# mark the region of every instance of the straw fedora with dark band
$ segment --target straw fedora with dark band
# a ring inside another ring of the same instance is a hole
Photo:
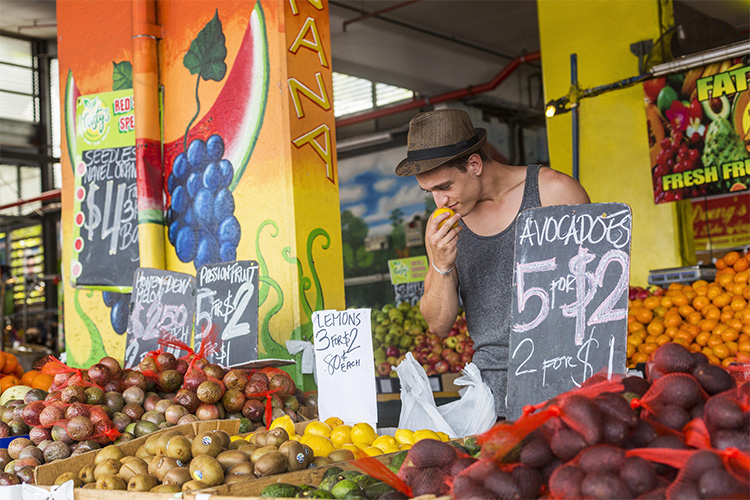
[[[408,136],[407,158],[400,162],[394,172],[400,176],[409,176],[419,174],[440,166],[452,160],[479,150],[486,143],[487,131],[482,128],[474,128],[467,112],[459,109],[442,109],[418,114],[410,121]]]

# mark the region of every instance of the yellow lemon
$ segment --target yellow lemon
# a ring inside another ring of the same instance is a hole
[[[399,450],[409,450],[412,446],[412,444],[406,443],[399,445]]]
[[[440,440],[444,442],[446,442],[450,440],[450,439],[449,435],[443,432],[438,431],[437,434],[438,435]]]
[[[372,442],[371,446],[378,448],[385,452],[386,449],[391,448],[397,448],[398,444],[395,438],[391,436],[387,435],[382,435],[377,438]]]
[[[394,435],[396,441],[399,445],[404,444],[414,444],[414,432],[409,429],[398,429]]]
[[[377,437],[377,435],[373,428],[367,423],[356,423],[352,428],[350,433],[352,442],[356,444],[356,443],[360,442],[365,443],[369,446]]]
[[[333,444],[336,448],[342,448],[342,445],[352,443],[351,436],[351,426],[347,425],[339,425],[332,430],[330,435],[330,439]]]
[[[452,217],[455,213],[452,209],[448,208],[437,208],[433,213],[432,218],[435,218],[440,215],[444,213],[448,213],[449,214],[448,218]],[[440,229],[447,219],[446,219],[439,223],[438,229]],[[453,223],[455,224],[451,227],[454,228],[458,227],[458,223]]]
[[[432,430],[426,429],[422,429],[424,430],[419,430],[414,432],[414,441],[415,443],[423,439],[432,439],[440,441],[441,440],[438,434]]]
[[[230,441],[233,442],[239,440],[247,440],[245,439],[247,438],[236,435],[230,437]]]
[[[329,438],[331,434],[331,427],[324,422],[314,421],[308,424],[305,429],[305,434],[315,435],[327,438]]]
[[[296,433],[295,431],[294,424],[289,416],[290,415],[284,415],[273,420],[269,428],[269,430],[277,427],[281,427],[285,429],[287,433],[290,437]]]
[[[363,450],[366,455],[371,457],[373,456],[382,455],[385,453],[380,449],[372,446],[368,446]]]
[[[361,442],[354,442],[353,444],[360,450],[364,450],[365,448],[369,447],[369,444]]]
[[[305,435],[300,442],[310,447],[313,451],[315,456],[319,456],[326,457],[335,449],[330,440],[324,437],[316,435]]]
[[[340,449],[345,449],[350,451],[354,454],[355,458],[356,459],[360,458],[364,455],[362,449],[360,449],[357,445],[350,443],[346,443],[342,445],[341,445]]]
[[[296,434],[288,437],[290,438],[288,439],[293,440],[299,442],[301,441],[302,437],[302,436]]]
[[[324,422],[330,426],[332,430],[333,429],[339,426],[344,424],[344,423],[340,418],[336,417],[330,417],[324,420]]]

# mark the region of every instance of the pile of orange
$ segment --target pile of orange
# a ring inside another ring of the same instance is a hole
[[[733,362],[750,363],[750,287],[748,283],[750,276],[750,253],[744,255],[732,250],[716,262],[718,271],[714,282],[699,280],[689,285],[671,284],[663,296],[651,296],[642,300],[638,299],[629,302],[627,349],[628,366],[632,368],[638,363],[647,361],[651,353],[664,343],[671,342],[679,343],[694,352],[703,352],[712,364],[727,366]]]
[[[22,366],[19,364],[17,358],[11,353],[0,351],[0,394],[10,388],[19,385],[23,385],[48,391],[53,381],[52,375],[42,374],[35,370],[31,370],[24,373]]]

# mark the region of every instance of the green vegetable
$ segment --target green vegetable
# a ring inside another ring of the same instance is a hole
[[[673,88],[669,86],[665,86],[659,93],[657,100],[657,105],[660,111],[664,113],[669,109],[673,102],[679,98],[678,94]]]
[[[275,483],[277,484],[272,484],[263,489],[260,494],[261,497],[284,498],[293,498],[299,490],[297,486],[289,484],[283,483]]]

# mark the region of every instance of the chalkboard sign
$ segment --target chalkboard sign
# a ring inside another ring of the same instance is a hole
[[[623,203],[600,203],[596,204],[546,207],[528,210],[519,215],[516,230],[508,376],[507,419],[517,419],[525,405],[539,403],[582,384],[586,379],[603,370],[608,374],[626,372],[626,339],[630,249],[632,218],[630,208]]]
[[[73,285],[79,286],[124,291],[128,291],[133,273],[139,265],[136,157],[132,94],[131,89],[120,91],[79,97],[77,104],[76,151],[74,205],[73,254],[70,271]]]
[[[402,283],[394,285],[395,304],[406,302],[413,306],[418,304],[424,292],[424,281],[417,281],[419,282]]]
[[[258,263],[254,261],[234,261],[225,263],[202,266],[197,271],[197,282],[195,327],[195,351],[199,350],[203,332],[210,324],[219,330],[215,352],[207,356],[208,361],[227,367],[234,367],[258,359]]]
[[[312,314],[318,393],[318,408],[320,421],[332,416],[340,418],[346,423],[367,422],[374,426],[377,424],[377,403],[374,360],[370,316],[370,309],[348,309],[343,311],[329,310],[317,311]]]
[[[124,365],[128,368],[138,365],[145,355],[160,348],[158,342],[161,337],[171,336],[190,346],[193,320],[195,293],[195,278],[188,274],[148,268],[140,268],[136,270],[132,285],[131,301],[127,332],[127,342]],[[168,347],[168,351],[180,356],[186,353]]]

